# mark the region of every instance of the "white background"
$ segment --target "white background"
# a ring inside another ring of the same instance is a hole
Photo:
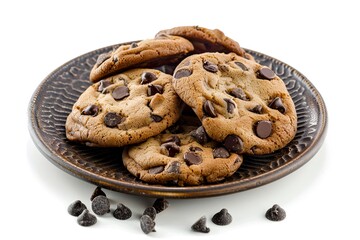
[[[360,47],[359,28],[360,18],[356,1],[209,1],[116,1],[1,1],[0,6],[1,116],[0,215],[0,239],[107,239],[133,239],[198,238],[223,239],[227,238],[248,239],[359,239],[359,220],[360,211],[359,182],[360,160],[358,155],[360,134],[358,117],[360,84],[360,70],[359,65]],[[255,189],[224,196],[196,199],[169,199],[170,207],[156,218],[156,232],[145,236],[140,229],[138,218],[144,208],[152,204],[153,199],[104,190],[112,202],[112,209],[117,202],[122,202],[133,210],[133,217],[126,221],[118,221],[109,214],[98,218],[98,224],[88,228],[80,227],[74,218],[67,213],[67,206],[78,198],[90,207],[89,198],[95,187],[60,170],[41,155],[33,143],[28,132],[27,107],[32,94],[47,74],[69,60],[95,49],[122,42],[150,38],[160,30],[184,25],[197,25],[209,28],[219,28],[228,36],[238,41],[241,46],[261,52],[286,62],[304,74],[312,82],[322,95],[328,108],[329,124],[327,136],[321,149],[310,161],[297,171],[277,181]],[[270,222],[264,216],[265,211],[276,202],[286,210],[287,218],[281,222]],[[213,214],[226,207],[233,216],[233,222],[227,226],[216,226],[210,220]],[[209,234],[194,233],[189,227],[204,214],[208,220]]]

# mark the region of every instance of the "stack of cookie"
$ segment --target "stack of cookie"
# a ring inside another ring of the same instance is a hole
[[[108,53],[100,55],[90,74],[90,80],[94,83],[80,96],[66,122],[66,135],[69,140],[82,142],[90,146],[115,147],[124,147],[122,158],[125,167],[135,176],[148,183],[180,185],[197,185],[218,182],[235,173],[242,163],[244,154],[252,155],[267,154],[282,148],[292,140],[296,133],[297,119],[294,104],[282,80],[270,69],[255,62],[253,57],[244,51],[237,42],[227,37],[220,30],[212,30],[200,27],[178,27],[161,31],[154,38],[123,45]]]

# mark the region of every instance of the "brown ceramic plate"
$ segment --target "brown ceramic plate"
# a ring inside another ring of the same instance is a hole
[[[263,54],[251,50],[247,50],[260,64],[268,66],[283,79],[294,101],[298,117],[298,127],[296,136],[288,146],[270,155],[254,157],[245,157],[244,163],[234,175],[226,180],[216,184],[188,187],[153,185],[142,182],[129,174],[122,164],[121,157],[122,148],[93,148],[67,141],[65,134],[65,123],[74,103],[80,95],[90,84],[88,79],[89,73],[99,54],[110,51],[115,46],[109,46],[80,56],[64,64],[54,71],[41,82],[34,94],[29,105],[29,127],[32,138],[38,148],[45,157],[61,169],[72,175],[102,187],[122,192],[153,197],[163,197],[186,198],[215,196],[249,189],[269,183],[282,177],[294,171],[310,160],[320,148],[326,135],[327,121],[327,114],[325,105],[321,96],[317,90],[308,79],[295,69],[285,63]]]

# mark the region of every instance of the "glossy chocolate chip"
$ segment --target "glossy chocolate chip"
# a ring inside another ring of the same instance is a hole
[[[154,73],[148,72],[144,72],[144,74],[143,72],[141,76],[141,80],[140,84],[146,84],[151,82],[157,79],[157,77]]]
[[[148,169],[148,173],[151,174],[156,174],[160,173],[164,170],[164,166],[158,166],[156,167],[155,167]]]
[[[248,71],[248,69],[243,63],[239,62],[235,62],[236,65],[244,71]]]
[[[119,86],[115,88],[112,92],[112,97],[116,100],[121,100],[128,96],[129,96],[129,88],[125,86]]]
[[[89,115],[94,117],[98,115],[99,109],[99,107],[95,105],[90,105],[88,106],[84,109],[83,110],[81,113],[83,115]]]
[[[169,173],[176,173],[176,174],[180,173],[180,167],[181,165],[179,161],[175,161],[171,162],[171,163],[167,165],[166,172]],[[155,205],[154,207],[156,208]]]
[[[231,95],[239,99],[244,100],[250,100],[247,97],[246,93],[240,88],[236,88],[232,89],[229,93]]]
[[[238,136],[231,134],[232,135],[228,135],[225,139],[224,144],[225,147],[228,151],[233,152],[240,154],[243,150],[243,144],[242,140]]]
[[[258,78],[263,79],[272,80],[276,76],[274,72],[269,68],[265,67],[264,67],[259,70],[258,71]]]
[[[163,93],[163,87],[160,85],[153,84],[149,84],[148,87],[147,94],[148,96],[152,96],[158,93],[161,94]]]
[[[134,43],[131,43],[130,48],[134,48],[138,47],[138,44],[136,42],[132,42]]]
[[[122,117],[117,114],[113,112],[109,112],[111,113],[107,113],[104,118],[104,122],[106,126],[111,128],[115,127],[120,123],[122,122]]]
[[[200,127],[190,133],[191,136],[199,143],[203,145],[204,144],[208,142],[209,138],[204,128],[202,127],[204,126],[200,126]]]
[[[233,113],[235,108],[236,108],[236,106],[235,101],[234,103],[231,99],[225,98],[224,99],[224,100],[227,104],[227,112],[231,114]]]
[[[160,116],[153,114],[151,114],[151,118],[156,122],[158,122],[162,121],[163,118]]]
[[[98,67],[108,59],[111,57],[111,53],[102,53],[104,54],[100,54],[97,59],[96,64],[97,68]]]
[[[285,113],[286,110],[280,97],[277,97],[271,101],[268,106],[273,109],[275,109],[282,113]]]
[[[161,145],[161,147],[165,148],[167,150],[168,154],[169,157],[173,157],[178,153],[180,152],[180,147],[174,142],[166,142]]]
[[[204,150],[199,147],[194,146],[190,146],[189,149],[190,151],[195,152],[199,151],[203,151]]]
[[[215,148],[213,151],[213,157],[216,158],[227,158],[231,155],[230,154],[227,150],[226,148],[222,147],[217,147],[219,148]]]
[[[181,141],[179,137],[174,135],[172,136],[171,136],[162,142],[163,143],[173,142],[177,145],[179,146],[181,145]]]
[[[179,70],[175,72],[174,77],[176,79],[177,79],[190,76],[192,73],[192,71],[188,69],[184,68],[185,69],[179,69]]]
[[[251,109],[249,110],[254,113],[261,114],[262,112],[262,106],[261,105],[257,105]]]
[[[208,116],[211,117],[216,117],[217,115],[215,111],[215,109],[211,101],[210,100],[206,100],[204,103],[203,108],[204,113]]]
[[[184,155],[184,159],[187,165],[197,165],[201,163],[202,161],[202,157],[197,154],[193,152],[186,152]]]
[[[257,122],[255,126],[255,132],[258,137],[264,139],[270,136],[272,132],[272,125],[271,121],[263,120],[258,122]]]
[[[208,61],[205,61],[203,64],[203,68],[208,71],[214,73],[216,73],[218,70],[218,66]]]
[[[99,83],[98,89],[97,90],[102,93],[106,93],[104,92],[106,88],[112,84],[110,80],[101,80]]]

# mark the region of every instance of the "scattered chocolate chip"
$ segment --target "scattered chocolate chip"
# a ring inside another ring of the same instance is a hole
[[[181,166],[180,162],[176,161],[174,161],[172,162],[167,165],[166,172],[169,173],[179,174],[180,172],[180,166]]]
[[[266,211],[265,217],[269,220],[274,221],[281,221],[285,219],[286,218],[286,214],[285,210],[280,207],[280,206],[276,204]]]
[[[203,68],[208,71],[214,73],[216,73],[218,70],[218,66],[208,61],[205,61],[203,64]]]
[[[164,166],[158,166],[156,167],[155,167],[148,169],[148,173],[151,174],[156,174],[160,173],[164,170]]]
[[[127,207],[124,205],[120,203],[116,206],[118,207],[114,210],[113,215],[116,219],[123,220],[129,219],[132,215],[132,211]]]
[[[134,43],[131,43],[130,48],[134,48],[138,47],[138,44],[136,42],[132,42]]]
[[[210,100],[206,100],[204,103],[203,108],[203,110],[207,116],[212,117],[217,117],[217,115],[215,111],[215,109],[211,101]]]
[[[156,94],[157,93],[162,94],[163,92],[163,87],[160,85],[153,84],[149,84],[148,87],[147,94],[148,96],[152,96]]]
[[[191,229],[196,232],[209,233],[210,231],[210,227],[209,229],[206,225],[206,218],[207,217],[203,216],[191,226]]]
[[[125,86],[119,86],[115,88],[112,92],[112,97],[116,100],[121,100],[128,96],[129,96],[129,88]]]
[[[244,71],[248,71],[248,69],[243,63],[239,62],[233,62]]]
[[[227,150],[226,148],[222,147],[217,147],[219,148],[215,148],[213,151],[213,157],[216,158],[227,158],[231,155],[230,154]]]
[[[68,210],[67,208],[69,214],[73,216],[79,216],[83,211],[83,210],[87,209],[86,205],[81,202],[80,200],[76,200],[76,201],[72,203],[68,206]]]
[[[259,70],[258,71],[257,76],[258,74],[258,78],[263,79],[271,80],[276,77],[275,73],[269,68],[268,67],[264,67]]]
[[[201,151],[201,152],[204,150],[199,147],[193,146],[191,146],[190,145],[189,150],[193,152]]]
[[[111,57],[111,53],[102,53],[104,54],[100,54],[97,59],[96,64],[97,68],[98,67],[104,62]]]
[[[232,216],[228,213],[227,209],[224,208],[219,212],[215,214],[212,218],[212,222],[218,225],[227,225],[231,223],[232,221]]]
[[[105,93],[105,89],[113,83],[109,80],[101,80],[99,83],[98,90],[97,88],[98,92]]]
[[[160,116],[153,114],[151,114],[151,118],[156,122],[158,122],[162,121],[163,118]]]
[[[105,192],[102,191],[101,187],[96,187],[96,188],[92,194],[90,198],[90,199],[92,202],[94,198],[101,195],[102,196],[106,196]]]
[[[153,206],[156,210],[157,213],[159,213],[163,211],[167,208],[168,208],[169,204],[169,202],[163,198],[159,198],[154,201]]]
[[[142,215],[140,219],[140,225],[142,230],[145,234],[149,234],[151,232],[155,232],[155,223],[151,217],[147,215]]]
[[[238,136],[231,134],[232,135],[228,135],[225,139],[224,144],[225,147],[228,151],[233,152],[240,154],[243,150],[243,144],[242,140]]]
[[[104,122],[106,126],[111,128],[115,127],[120,123],[122,122],[122,117],[117,114],[113,112],[110,112],[106,114],[104,118]]]
[[[244,91],[240,88],[236,88],[232,89],[229,93],[231,95],[239,99],[247,101],[250,100],[247,97],[247,96]]]
[[[250,111],[254,113],[261,114],[262,112],[262,107],[259,103],[259,105],[257,105],[248,111]]]
[[[154,73],[148,72],[144,72],[144,74],[143,72],[141,76],[141,80],[140,84],[146,84],[151,82],[157,79],[157,77]]]
[[[231,99],[225,98],[224,99],[224,100],[227,104],[227,112],[231,114],[233,113],[236,106],[235,101],[234,103]]]
[[[203,127],[204,126],[200,126],[200,127],[190,133],[191,136],[199,143],[203,145],[204,144],[208,142],[209,138]]]
[[[105,196],[100,195],[96,197],[95,197],[92,202],[92,209],[95,214],[99,215],[103,215],[106,213],[110,212],[110,204],[109,199]]]
[[[94,225],[97,221],[97,220],[96,216],[90,213],[89,212],[86,208],[78,217],[77,220],[78,224],[82,226],[89,226]]]
[[[155,220],[157,212],[155,208],[153,207],[148,207],[144,210],[143,215],[147,215],[149,216],[154,220]]]
[[[258,122],[255,125],[255,132],[258,137],[264,139],[270,136],[272,132],[272,125],[271,121],[263,120]]]
[[[172,136],[171,136],[167,139],[162,142],[163,143],[173,142],[177,145],[179,146],[181,145],[181,141],[179,137],[174,135]]]
[[[188,152],[184,153],[184,159],[187,165],[197,165],[201,163],[202,161],[202,157],[197,154],[193,152]]]
[[[275,98],[270,102],[268,106],[273,109],[275,109],[282,113],[285,113],[286,110],[280,97],[277,97]]]
[[[173,157],[178,153],[180,152],[180,147],[174,142],[166,142],[161,145],[161,147],[166,149],[169,157]]]
[[[99,107],[95,105],[90,105],[88,106],[84,109],[83,110],[81,113],[83,115],[89,115],[94,117],[98,115],[99,109]]]
[[[179,69],[179,70],[175,72],[174,77],[176,79],[182,78],[183,77],[187,77],[191,75],[192,73],[192,71],[188,69]]]

